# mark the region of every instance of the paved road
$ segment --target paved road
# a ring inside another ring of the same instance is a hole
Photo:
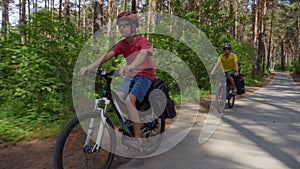
[[[222,119],[218,127],[210,139],[203,144],[199,144],[199,134],[202,128],[201,124],[193,128],[187,136],[175,147],[169,151],[160,155],[145,159],[144,164],[135,168],[146,169],[166,169],[170,168],[179,169],[289,169],[300,169],[300,87],[295,84],[290,76],[286,73],[276,73],[275,77],[268,85],[253,93],[236,101],[236,106],[232,109],[225,109]],[[132,168],[133,161],[119,167],[118,169]]]

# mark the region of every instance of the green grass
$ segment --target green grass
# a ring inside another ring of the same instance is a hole
[[[24,140],[34,138],[38,138],[42,139],[50,137],[57,136],[60,132],[63,127],[75,114],[73,113],[62,113],[51,119],[51,121],[48,121],[44,119],[43,121],[29,121],[25,119],[12,117],[1,118],[0,121],[0,144],[7,144],[17,142],[21,140]],[[54,121],[52,120],[55,119]]]

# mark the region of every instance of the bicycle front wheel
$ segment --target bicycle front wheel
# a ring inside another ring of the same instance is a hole
[[[98,134],[99,125],[101,121],[99,112],[92,111],[90,112],[85,112],[75,117],[65,126],[57,140],[54,151],[54,168],[57,169],[108,169],[113,161],[116,144],[116,138],[112,123],[107,117],[102,136],[101,144],[99,150],[94,150],[95,142],[96,138]],[[93,124],[93,129],[91,129],[91,118],[93,118]],[[91,132],[88,138],[87,133],[88,128]],[[87,145],[86,139],[90,140]]]
[[[217,91],[216,96],[216,103],[217,109],[219,113],[222,113],[224,109],[226,101],[226,86],[224,85],[220,85]]]
[[[235,95],[230,94],[230,97],[228,99],[228,106],[229,108],[233,108],[235,101]]]

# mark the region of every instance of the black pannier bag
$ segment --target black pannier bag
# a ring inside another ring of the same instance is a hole
[[[169,91],[167,83],[160,79],[154,79],[151,86],[142,103],[138,103],[137,106],[138,110],[142,111],[146,111],[150,108],[151,104],[157,116],[159,116],[163,115],[164,118],[173,118],[175,117],[177,113],[176,113],[174,101],[170,98]]]
[[[244,76],[240,74],[239,75],[238,77],[234,77],[234,81],[237,89],[237,94],[241,95],[245,93],[245,89]]]

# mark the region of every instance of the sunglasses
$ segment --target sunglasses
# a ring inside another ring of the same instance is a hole
[[[224,52],[226,50],[231,50],[231,48],[223,48]]]
[[[119,29],[123,29],[129,27],[131,25],[128,23],[124,24],[122,24],[118,25]]]

